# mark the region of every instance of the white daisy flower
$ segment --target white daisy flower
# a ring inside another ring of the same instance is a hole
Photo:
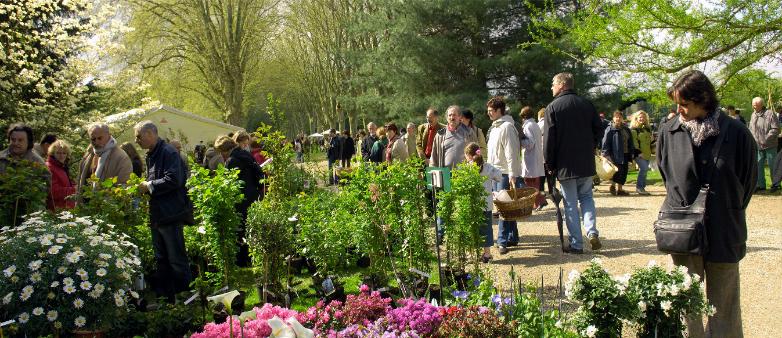
[[[77,291],[77,289],[72,285],[65,285],[63,288],[63,292],[64,290],[67,294],[71,294]]]
[[[32,314],[36,316],[39,316],[43,314],[44,313],[44,309],[41,307],[37,307],[33,309]]]
[[[99,256],[102,259],[107,260],[111,258],[112,256],[109,254],[104,253],[100,253]]]
[[[53,246],[48,249],[48,253],[51,255],[55,255],[59,253],[59,252],[62,247],[58,245],[54,245],[56,246]]]
[[[16,270],[16,266],[14,265],[12,265],[10,266],[4,270],[3,271],[5,277],[11,277],[14,273]]]
[[[36,260],[29,263],[28,266],[31,271],[36,271],[42,266],[40,265],[44,262],[41,260]]]
[[[78,275],[82,280],[86,280],[88,279],[88,275],[87,271],[81,268],[80,268],[76,271],[76,275]]]
[[[56,320],[58,316],[58,312],[55,310],[51,310],[47,312],[47,319],[50,321],[54,321]]]
[[[57,272],[59,274],[65,274],[67,272],[67,268],[63,266],[59,266],[61,267],[58,267]]]
[[[661,305],[661,309],[663,309],[666,314],[666,316],[671,309],[672,307],[672,302],[670,301],[663,301],[659,304]]]
[[[4,296],[2,301],[4,305],[7,304],[9,304],[12,298],[13,298],[13,294],[14,293],[10,292]]]
[[[639,310],[642,312],[646,312],[647,306],[646,302],[642,301],[639,301],[638,304]]]
[[[72,285],[74,284],[74,280],[70,277],[67,277],[63,279],[63,283],[66,285]]]
[[[67,242],[67,239],[62,237],[58,237],[55,241],[60,244],[63,244]]]
[[[56,296],[57,295],[52,292],[49,292],[47,296],[48,299],[54,299]]]
[[[80,309],[84,305],[84,301],[80,298],[76,298],[73,302],[73,306],[77,309]]]
[[[30,318],[29,314],[26,312],[24,312],[19,315],[19,322],[23,324],[28,322]]]
[[[55,288],[59,286],[60,285],[59,281],[53,281],[50,286],[50,287]]]
[[[34,283],[41,281],[41,277],[42,279],[40,272],[34,272],[32,275],[31,273],[30,280],[33,284]]]
[[[94,290],[100,293],[102,293],[105,289],[105,287],[100,283],[99,283],[94,286]]]
[[[70,212],[66,211],[63,211],[58,217],[59,219],[64,220],[72,219],[73,217],[73,216]]]
[[[116,295],[114,297],[115,303],[117,307],[122,307],[125,303],[123,297]]]
[[[96,275],[100,277],[102,277],[106,275],[107,273],[106,269],[102,268],[100,268],[96,271]]]
[[[74,321],[74,325],[77,327],[83,327],[86,323],[86,318],[82,316],[78,316]]]
[[[28,237],[26,240],[27,243],[30,244],[35,242],[39,240],[35,237]]]
[[[92,285],[89,281],[84,281],[80,283],[80,287],[84,290],[87,291],[91,289]]]

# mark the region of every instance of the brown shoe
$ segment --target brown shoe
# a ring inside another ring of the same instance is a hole
[[[627,191],[623,190],[618,190],[616,193],[617,196],[629,196],[629,193]]]
[[[611,185],[609,190],[611,195],[617,195],[617,191],[615,185],[613,184]]]
[[[598,235],[594,234],[590,235],[588,237],[592,250],[599,250],[602,246],[602,245],[598,237]]]

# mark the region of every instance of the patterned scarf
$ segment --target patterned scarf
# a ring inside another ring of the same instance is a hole
[[[698,147],[708,138],[719,134],[720,130],[719,129],[718,118],[720,114],[719,110],[717,110],[700,119],[696,119],[688,121],[684,121],[679,115],[679,120],[683,127],[689,131],[694,145]]]

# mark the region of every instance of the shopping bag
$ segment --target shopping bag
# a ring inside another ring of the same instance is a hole
[[[595,162],[597,174],[601,180],[610,180],[613,176],[618,170],[618,169],[611,161],[604,157],[596,154],[595,158]]]

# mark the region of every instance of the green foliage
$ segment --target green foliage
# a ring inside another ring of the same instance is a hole
[[[351,242],[353,228],[344,221],[351,218],[351,211],[337,195],[328,191],[316,191],[309,195],[301,194],[296,202],[299,206],[298,214],[299,230],[297,241],[300,254],[314,260],[318,270],[318,274],[323,278],[329,275],[339,275],[351,261],[348,252]]]
[[[582,305],[573,319],[578,331],[583,333],[592,331],[594,333],[585,335],[600,337],[621,337],[623,321],[634,317],[634,312],[637,308],[630,302],[626,295],[626,280],[615,280],[600,264],[599,260],[593,260],[587,269],[580,274],[576,271],[571,272],[566,287],[566,293],[569,298],[580,301]]]
[[[5,171],[0,173],[0,228],[8,226],[12,227],[21,223],[21,217],[26,214],[45,209],[46,206],[45,201],[49,189],[49,185],[47,177],[49,176],[48,168],[42,164],[23,160],[13,162],[5,166]]]
[[[683,337],[685,328],[681,319],[685,316],[692,316],[700,318],[704,313],[712,314],[714,310],[708,305],[702,283],[697,275],[690,275],[685,267],[681,266],[669,272],[657,265],[650,266],[636,270],[630,278],[627,287],[628,296],[632,304],[637,304],[639,310],[635,319],[640,329],[637,337],[650,338],[661,336],[668,337]]]
[[[479,168],[473,163],[462,163],[452,172],[451,191],[439,193],[438,215],[441,219],[445,228],[445,236],[446,248],[456,257],[458,269],[464,270],[469,263],[474,263],[477,271],[482,239],[479,233],[481,227],[486,221],[484,210],[485,202],[485,191],[483,187],[483,182],[485,178],[480,175]]]
[[[535,42],[601,69],[619,71],[627,76],[618,77],[616,83],[621,86],[644,89],[664,87],[677,72],[693,67],[704,67],[707,62],[718,70],[717,83],[723,83],[747,68],[759,66],[766,58],[778,56],[782,48],[776,41],[781,29],[782,13],[776,9],[782,4],[779,0],[746,2],[736,1],[722,1],[715,4],[686,0],[659,0],[613,1],[590,0],[561,6],[550,2],[545,11],[535,11],[533,29]],[[561,37],[571,43],[564,46],[558,46],[552,43]]]
[[[156,310],[144,312],[136,311],[130,311],[115,318],[114,324],[107,334],[110,337],[170,337],[182,335],[185,336],[203,329],[204,323],[202,310],[196,310],[191,306],[162,303],[160,308]]]
[[[262,273],[261,285],[264,285],[264,290],[284,291],[283,287],[287,273],[286,257],[294,251],[294,242],[293,231],[294,225],[292,216],[294,215],[289,201],[276,201],[269,198],[262,201],[255,201],[249,209],[246,222],[247,230],[246,240],[249,246],[250,253],[253,258],[255,266],[260,266]]]
[[[132,174],[124,186],[117,183],[116,177],[111,178],[101,181],[94,175],[89,179],[86,186],[78,197],[79,202],[74,210],[75,215],[95,217],[115,226],[116,231],[128,235],[130,240],[139,250],[138,254],[146,271],[151,271],[154,263],[151,235],[148,226],[148,219],[149,213],[148,208],[148,195],[139,193],[138,186],[144,180]],[[95,187],[90,190],[89,186]]]
[[[295,155],[292,143],[288,142],[284,134],[278,130],[272,130],[272,126],[262,124],[253,134],[262,145],[262,150],[265,156],[272,159],[271,163],[263,168],[268,175],[265,182],[268,186],[266,194],[264,198],[276,201],[281,201],[295,197],[298,193],[314,189],[316,182],[312,176],[300,167],[294,164]]]
[[[194,206],[196,219],[200,222],[197,233],[204,236],[195,235],[196,239],[189,236],[188,247],[195,247],[200,251],[208,255],[209,263],[217,268],[224,285],[229,285],[231,273],[235,268],[235,260],[238,247],[237,230],[241,220],[235,209],[236,204],[242,202],[243,196],[241,191],[242,181],[238,179],[239,169],[227,169],[221,165],[212,173],[207,169],[197,166],[192,167],[191,176],[187,182],[190,197]]]

